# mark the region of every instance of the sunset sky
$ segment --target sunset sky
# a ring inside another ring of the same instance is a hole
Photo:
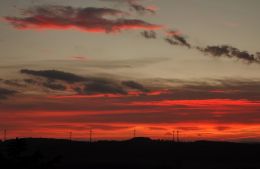
[[[182,140],[197,140],[260,141],[260,21],[260,0],[121,0],[1,0],[0,13],[0,125],[1,134],[6,128],[8,138],[21,137],[38,137],[69,138],[69,132],[73,132],[73,139],[88,140],[89,129],[93,130],[93,139],[128,139],[134,136],[132,131],[136,130],[136,135],[160,139],[172,139],[172,131],[179,131]]]

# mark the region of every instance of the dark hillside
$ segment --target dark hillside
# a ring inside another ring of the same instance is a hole
[[[162,168],[167,169],[181,168],[186,169],[192,168],[213,169],[260,169],[260,144],[231,143],[229,142],[212,142],[204,141],[180,143],[175,143],[167,141],[157,141],[146,138],[135,138],[127,141],[100,141],[91,143],[85,142],[51,139],[25,139],[11,140],[1,143],[1,163],[7,165],[19,165],[19,166],[32,164],[36,167],[38,165],[44,168],[67,169],[158,169]]]

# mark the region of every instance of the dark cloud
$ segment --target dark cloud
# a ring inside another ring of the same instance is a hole
[[[260,85],[260,81],[258,80],[252,80],[240,79],[242,80],[234,79],[217,79],[219,80],[215,80],[202,82],[185,81],[175,82],[178,86],[174,87],[167,87],[169,90],[169,92],[162,95],[156,96],[155,95],[156,99],[165,99],[184,100],[188,100],[209,99],[233,99],[237,100],[243,99],[255,101],[256,100],[260,100],[260,90],[259,92]]]
[[[123,80],[122,85],[126,86],[130,88],[139,90],[143,92],[149,92],[149,89],[146,88],[141,84],[134,81],[124,81]]]
[[[172,83],[171,81],[158,81],[156,87],[158,90],[162,89],[167,89],[167,92],[163,92],[160,94],[148,97],[146,99],[212,99],[216,98],[221,99],[235,99],[260,100],[260,94],[259,90],[260,86],[260,80],[235,80],[231,79],[215,80],[209,80],[205,82],[182,81],[175,79],[174,83],[179,85],[173,87],[168,85]],[[81,94],[126,94],[132,89],[140,91],[149,93],[154,87],[150,87],[148,88],[141,84],[135,81],[129,80],[125,80],[121,81],[114,79],[109,79],[102,77],[90,77],[92,76],[85,77],[79,76],[75,74],[60,71],[56,70],[38,70],[40,71],[32,70],[25,69],[21,71],[22,73],[39,77],[47,78],[48,81],[44,81],[37,79],[28,79],[26,80],[28,84],[35,84],[40,87],[43,86],[55,90],[65,90],[66,84],[61,82],[66,82],[76,93]],[[137,96],[141,99],[146,96]],[[146,83],[151,83],[151,81],[146,81]],[[78,82],[72,85],[70,85],[75,82]],[[55,80],[60,80],[56,82]]]
[[[128,92],[127,88],[128,89],[135,89],[144,92],[149,92],[149,89],[146,88],[141,84],[137,82],[133,81],[126,81],[120,82],[119,80],[113,79],[109,79],[102,77],[90,77],[92,76],[85,77],[79,76],[75,74],[67,72],[65,72],[57,70],[36,70],[22,69],[20,72],[24,74],[30,75],[38,77],[42,77],[47,79],[47,82],[42,79],[25,79],[24,81],[28,84],[34,85],[41,86],[54,90],[59,90],[61,91],[66,90],[66,82],[76,93],[81,94],[127,94]],[[55,80],[59,80],[59,82],[55,82]],[[77,83],[72,85],[71,83]]]
[[[23,81],[28,84],[30,84],[34,85],[38,83],[36,80],[32,79],[24,79]]]
[[[90,94],[105,93],[122,94],[126,94],[126,91],[119,85],[113,81],[112,80],[108,80],[104,78],[94,77],[82,77],[75,74],[56,70],[37,70],[39,71],[33,70],[24,69],[20,71],[22,73],[35,76],[42,77],[49,79],[48,81],[41,84],[41,82],[37,82],[37,84],[39,84],[43,85],[43,86],[53,90],[65,90],[66,88],[64,84],[54,83],[53,80],[60,80],[65,82],[70,83],[80,82],[77,87],[74,88],[75,91],[80,94]]]
[[[50,89],[54,90],[58,90],[62,91],[66,90],[66,86],[65,86],[62,84],[55,83],[51,82],[46,82],[42,84],[44,85],[43,86]]]
[[[140,14],[144,14],[149,13],[153,14],[156,13],[156,10],[152,8],[148,7],[146,7],[135,2],[131,1],[130,0],[129,6],[130,4],[130,7]]]
[[[259,90],[260,86],[260,80],[250,80],[242,79],[240,80],[236,79],[208,80],[204,82],[174,80],[170,81],[150,80],[146,81],[145,84],[152,82],[155,86],[150,86],[149,88],[143,85],[136,81],[129,80],[125,80],[109,79],[102,77],[94,77],[88,76],[84,77],[73,74],[67,72],[63,72],[56,70],[44,70],[38,71],[26,70],[26,74],[32,75],[38,77],[42,77],[47,78],[47,82],[45,79],[30,79],[28,83],[35,83],[39,88],[46,87],[53,90],[57,90],[61,91],[65,90],[65,86],[76,94],[85,95],[106,94],[131,95],[131,90],[137,90],[143,92],[143,96],[141,93],[137,96],[127,97],[123,99],[141,100],[145,99],[146,101],[153,100],[158,100],[165,99],[176,100],[211,99],[233,99],[260,100],[260,94]],[[157,94],[153,95],[153,91],[157,91],[158,90]],[[163,91],[167,88],[167,92]],[[70,84],[74,82],[78,83]],[[170,85],[174,83],[174,86]],[[146,93],[148,94],[146,97]]]
[[[101,94],[99,93],[106,94],[127,94],[127,91],[121,86],[116,83],[110,82],[103,82],[97,81],[94,81],[87,83],[81,91],[84,94]]]
[[[70,83],[78,82],[82,82],[82,81],[86,80],[86,79],[82,77],[71,73],[55,70],[36,70],[22,69],[20,72],[24,74],[32,75],[35,76],[42,77],[54,80],[61,80]]]
[[[162,27],[159,25],[153,24],[146,22],[142,20],[134,19],[125,19],[126,13],[122,12],[122,11],[109,8],[96,8],[92,7],[82,8],[75,8],[68,6],[39,6],[25,10],[24,17],[5,17],[5,20],[11,24],[18,29],[77,29],[89,32],[117,32],[123,30],[139,29],[148,30],[159,29]]]
[[[258,52],[255,54],[251,54],[247,51],[241,51],[240,49],[233,47],[229,45],[220,45],[218,46],[214,46],[198,47],[194,48],[206,55],[210,55],[216,57],[224,57],[233,58],[245,61],[248,63],[260,63],[260,53]],[[182,34],[181,32],[173,30],[171,30],[166,32],[167,36],[165,39],[166,42],[172,45],[183,46],[185,46],[189,48],[192,48],[192,46]]]
[[[157,37],[157,35],[155,31],[142,31],[141,34],[144,38],[149,39],[156,39]]]
[[[237,59],[246,61],[248,63],[260,63],[260,58],[258,52],[256,55],[252,54],[251,54],[247,51],[242,51],[234,47],[227,45],[223,45],[219,46],[208,46],[204,48],[198,47],[196,48],[200,51],[207,55],[210,55],[216,57],[222,57],[235,58]]]
[[[169,87],[170,92],[157,95],[143,95],[131,97],[109,98],[110,99],[98,98],[72,98],[62,99],[50,98],[32,99],[20,99],[19,101],[0,104],[0,110],[6,110],[2,113],[11,114],[7,112],[19,112],[20,116],[22,112],[35,111],[35,112],[42,111],[57,113],[57,116],[46,117],[40,118],[32,115],[31,120],[39,119],[41,123],[45,121],[62,122],[103,123],[139,123],[143,124],[168,123],[173,124],[181,122],[204,123],[213,123],[224,127],[226,123],[249,124],[259,124],[260,120],[259,112],[260,108],[260,94],[259,89],[260,85],[260,81],[236,80],[224,79],[222,80],[217,80],[212,83],[201,82],[187,82],[181,86]],[[121,83],[104,83],[100,81],[101,85],[97,83],[86,83],[86,94],[105,93],[120,94],[124,95],[125,91]],[[155,103],[165,102],[165,100],[176,101],[176,104],[171,104],[159,105]],[[85,112],[81,113],[66,116],[66,112]],[[196,130],[193,128],[182,128],[182,130]],[[147,104],[134,104],[132,103],[149,103]],[[25,116],[26,122],[29,116]],[[61,113],[65,113],[64,117]],[[195,127],[193,126],[185,126],[188,127]]]
[[[58,78],[48,78],[48,80],[47,81],[43,80],[35,79],[23,79],[23,83],[24,82],[28,85],[34,85],[40,87],[44,87],[52,90],[65,91],[66,89],[66,87],[64,83],[63,85],[60,81],[59,83],[57,82],[53,82]]]
[[[0,88],[0,99],[6,99],[10,96],[12,96],[16,93],[18,93],[16,91],[2,88]]]
[[[166,36],[165,41],[172,45],[185,46],[189,48],[191,48],[191,44],[187,41],[185,37],[181,35],[181,33],[177,31],[172,30],[167,32],[167,38]]]
[[[257,59],[260,60],[260,52],[257,52],[256,55]]]
[[[104,77],[93,77],[89,76],[85,77],[79,76],[75,74],[60,71],[56,70],[42,70],[38,71],[25,69],[20,71],[25,74],[32,75],[38,77],[42,77],[48,79],[45,82],[44,79],[26,79],[26,83],[49,88],[55,90],[65,90],[65,86],[68,85],[70,89],[72,89],[78,94],[121,94],[126,95],[132,90],[137,90],[146,93],[153,92],[154,89],[158,90],[158,94],[151,96],[147,97],[140,95],[139,94],[138,98],[134,97],[134,99],[142,99],[145,97],[146,100],[161,99],[187,100],[192,99],[235,99],[260,100],[260,94],[259,90],[260,86],[260,80],[232,79],[222,79],[208,80],[204,82],[188,81],[182,81],[177,79],[173,80],[163,81],[152,79],[145,82],[146,84],[153,82],[154,86],[146,87],[138,82],[130,80],[126,80],[108,79]],[[163,92],[163,89],[167,89],[167,92]],[[175,87],[171,85],[174,81]],[[72,85],[73,82],[78,82]],[[55,80],[60,80],[56,82]]]
[[[22,84],[17,80],[4,80],[4,83],[7,85],[18,87],[24,87],[24,84]]]
[[[140,3],[141,0],[101,0],[107,2],[111,2],[126,3],[130,8],[132,10],[136,11],[138,13],[143,15],[144,14],[155,14],[156,12],[156,7],[152,6],[145,6],[141,4]]]
[[[167,37],[166,39],[165,37],[165,41],[170,44],[173,45],[178,45],[180,44],[171,38]]]

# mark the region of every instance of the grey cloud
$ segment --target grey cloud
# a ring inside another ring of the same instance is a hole
[[[55,83],[51,82],[47,82],[43,83],[43,86],[50,89],[55,90],[65,91],[66,90],[66,86],[65,86],[62,84]]]
[[[137,3],[130,3],[130,7],[136,11],[141,14],[149,13],[154,14],[156,11],[147,7],[145,7]]]
[[[139,4],[141,3],[139,2],[143,0],[102,0],[102,1],[107,2],[113,2],[122,3],[126,3],[130,8],[131,9],[137,12],[138,13],[144,15],[142,14],[147,14],[147,13],[151,14],[155,14],[156,12],[156,10],[152,8],[144,6],[145,5]]]
[[[181,46],[185,46],[189,48],[191,48],[191,45],[187,42],[185,38],[180,36],[175,36],[173,37],[167,37],[166,36],[165,41],[171,45]]]
[[[4,80],[4,83],[7,85],[18,87],[24,87],[24,84],[22,84],[17,80]]]
[[[183,36],[177,31],[172,30],[167,32],[167,37],[165,39],[166,42],[172,45],[185,46],[189,48],[191,48],[191,45],[184,36]]]
[[[260,80],[249,80],[243,79],[239,80],[235,79],[236,80],[230,79],[217,79],[219,80],[215,80],[203,82],[180,82],[180,86],[176,87],[168,87],[171,89],[172,93],[166,94],[163,97],[176,100],[182,100],[203,99],[241,99],[252,100],[252,101],[260,99],[260,90],[259,92],[260,84]]]
[[[255,54],[251,54],[247,51],[243,51],[239,49],[229,45],[209,46],[211,45],[204,47],[197,47],[193,48],[203,53],[203,54],[212,56],[217,57],[224,57],[237,59],[245,61],[247,63],[260,63],[260,53],[258,52]],[[190,48],[194,47],[189,43],[185,37],[181,35],[182,34],[178,31],[172,30],[165,32],[167,33],[167,37],[165,39],[166,42],[172,45],[180,46],[184,46]]]
[[[156,39],[157,37],[157,35],[155,31],[142,31],[141,34],[144,38],[149,39]]]
[[[126,94],[126,91],[119,85],[118,85],[111,80],[108,80],[104,78],[90,77],[82,77],[75,74],[56,70],[38,70],[40,71],[24,69],[20,71],[22,73],[35,76],[42,77],[49,79],[47,82],[43,83],[43,86],[55,90],[64,90],[67,88],[62,84],[54,83],[50,80],[60,80],[69,83],[82,82],[75,89],[75,91],[81,94],[86,94],[107,93],[111,93]]]
[[[197,123],[206,122],[219,123],[219,127],[226,124],[224,123],[252,124],[258,124],[260,121],[259,110],[259,106],[253,104],[259,102],[260,96],[259,90],[260,82],[256,82],[233,80],[224,79],[222,80],[214,81],[219,83],[217,86],[216,83],[202,83],[188,82],[184,85],[170,88],[171,92],[159,95],[143,95],[136,97],[111,98],[107,99],[101,98],[85,98],[52,99],[48,98],[36,99],[33,103],[29,100],[19,100],[19,102],[0,104],[0,108],[6,111],[2,113],[11,114],[8,112],[17,112],[25,113],[29,110],[31,111],[42,110],[56,112],[57,116],[46,117],[40,118],[36,115],[31,117],[25,116],[26,120],[29,118],[41,120],[52,121],[68,122],[101,123],[105,124],[110,122],[117,123],[145,123],[149,124],[164,123],[192,122]],[[187,106],[177,105],[161,107],[150,102],[168,100],[195,100],[206,100],[208,99],[230,99],[235,101],[244,100],[252,103],[251,107],[242,105],[218,107],[206,106],[201,107],[193,104]],[[114,88],[117,85],[108,88],[103,86],[91,90],[92,94],[98,92],[123,93]],[[60,117],[59,112],[71,112],[69,111],[82,112],[86,112],[86,114],[77,114]],[[151,105],[133,105],[132,102],[144,102],[151,103]],[[193,128],[182,128],[182,130],[193,130]],[[221,112],[220,116],[215,112]],[[236,90],[234,92],[229,90]]]
[[[70,83],[78,82],[82,82],[82,81],[86,80],[86,79],[80,76],[76,75],[72,73],[65,72],[56,70],[36,70],[22,69],[20,72],[24,74],[31,75],[35,76],[42,77],[54,80],[61,80]]]
[[[112,82],[108,83],[109,82],[103,82],[93,81],[86,84],[85,85],[82,91],[84,95],[85,94],[100,94],[98,93],[107,94],[127,94],[127,91],[121,86],[117,84]]]
[[[260,60],[260,52],[257,52],[256,55],[257,59]]]
[[[102,77],[90,77],[92,76],[85,77],[79,76],[75,74],[61,71],[57,70],[36,70],[22,69],[20,72],[24,74],[31,75],[37,77],[47,78],[47,81],[29,79],[26,80],[26,83],[34,85],[43,86],[50,89],[55,90],[59,90],[61,91],[66,90],[65,82],[70,84],[71,86],[71,83],[76,83],[73,88],[76,93],[80,94],[127,94],[129,88],[139,90],[143,92],[148,92],[149,90],[147,89],[142,85],[134,81],[125,81],[121,82],[118,80],[114,79],[109,79]],[[59,82],[55,82],[55,80],[59,80]]]
[[[217,79],[201,81],[183,81],[176,79],[171,82],[171,80],[165,81],[166,80],[160,81],[161,80],[152,79],[144,81],[146,85],[147,84],[152,82],[156,85],[147,87],[139,82],[131,80],[119,80],[115,77],[114,79],[109,79],[102,77],[92,77],[90,76],[84,77],[69,73],[56,70],[44,70],[38,71],[30,70],[28,75],[32,74],[37,77],[41,77],[53,80],[55,85],[49,85],[43,84],[49,81],[39,81],[38,79],[30,80],[28,81],[36,84],[40,87],[43,85],[54,90],[63,90],[66,82],[70,85],[74,82],[78,82],[71,87],[75,93],[82,94],[122,94],[126,94],[132,90],[137,90],[145,93],[150,91],[167,89],[167,92],[162,92],[161,94],[147,97],[141,95],[137,97],[139,98],[134,97],[134,99],[140,100],[145,99],[145,100],[162,99],[172,99],[176,100],[181,99],[235,99],[260,100],[260,94],[259,90],[260,86],[260,80],[236,79]],[[56,82],[55,80],[61,80]],[[54,75],[52,74],[54,71]],[[174,85],[172,86],[172,82]]]
[[[143,92],[149,92],[149,89],[146,88],[141,84],[134,81],[123,81],[122,83],[123,85],[133,89],[135,89],[139,90]]]
[[[237,59],[246,61],[248,63],[260,63],[260,58],[258,52],[256,55],[252,54],[251,54],[247,51],[242,51],[234,47],[227,45],[223,45],[219,46],[208,46],[204,48],[198,47],[196,48],[200,51],[207,55],[210,55],[216,57],[222,57],[235,58]]]
[[[205,82],[189,81],[173,80],[173,82],[169,81],[163,81],[152,79],[145,81],[145,85],[152,82],[157,86],[144,87],[146,86],[132,80],[125,80],[109,79],[102,77],[85,77],[79,76],[75,74],[60,71],[56,70],[42,70],[40,71],[28,70],[24,72],[37,77],[42,77],[53,80],[61,80],[56,85],[52,86],[46,86],[50,88],[62,90],[65,84],[62,83],[62,81],[69,83],[77,82],[73,88],[76,93],[81,94],[94,94],[101,93],[108,94],[106,93],[117,94],[127,94],[130,89],[138,90],[144,92],[148,92],[155,88],[157,90],[166,89],[169,91],[156,96],[145,97],[145,99],[185,99],[212,99],[216,98],[221,99],[239,99],[256,100],[260,99],[260,94],[259,90],[260,86],[260,80],[236,79],[222,79],[206,80]],[[46,82],[38,81],[36,79],[32,81],[39,86]],[[138,99],[142,99],[146,96],[139,96]],[[176,84],[174,86],[168,85],[172,83]]]
[[[30,84],[34,85],[38,83],[36,80],[32,79],[24,79],[23,81],[28,84]]]
[[[169,37],[165,38],[165,41],[171,45],[178,45],[180,44],[171,38],[167,38]]]
[[[16,93],[18,93],[16,91],[3,88],[0,88],[0,99],[6,99],[10,96],[12,96]]]

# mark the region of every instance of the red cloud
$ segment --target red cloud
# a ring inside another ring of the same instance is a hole
[[[175,106],[180,105],[185,106],[202,107],[207,106],[205,107],[212,106],[260,106],[260,102],[256,101],[240,100],[222,99],[208,99],[206,100],[165,100],[146,102],[135,102],[131,103],[132,105],[139,106]]]
[[[162,26],[154,24],[149,23],[142,20],[134,19],[127,19],[120,17],[126,14],[123,12],[118,10],[107,8],[91,8],[93,7],[85,8],[74,8],[66,6],[41,6],[26,10],[24,14],[26,17],[5,17],[5,20],[11,24],[17,29],[25,30],[28,29],[35,29],[39,30],[50,29],[57,29],[61,30],[74,29],[90,32],[116,32],[124,30],[131,30],[135,29],[150,30],[160,29]]]

